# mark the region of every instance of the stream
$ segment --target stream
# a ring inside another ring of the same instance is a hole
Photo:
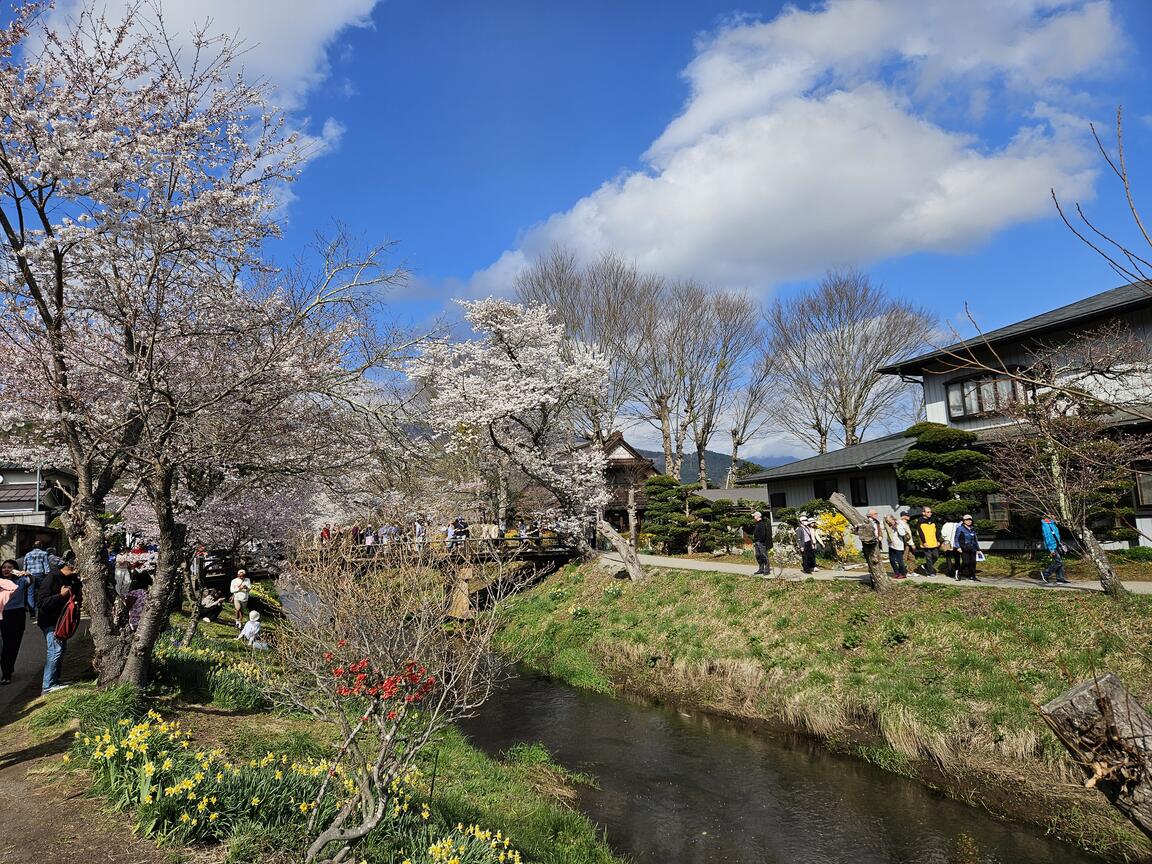
[[[833,754],[798,736],[757,733],[729,721],[583,691],[543,678],[522,674],[505,681],[478,715],[460,725],[475,745],[494,756],[518,743],[542,743],[560,765],[594,776],[599,788],[581,788],[577,806],[607,832],[608,841],[617,852],[639,864],[977,864],[1098,864],[1100,860],[1028,827],[1002,823],[983,811],[946,798],[921,785],[858,760]]]

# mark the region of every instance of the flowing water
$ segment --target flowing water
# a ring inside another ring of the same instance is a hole
[[[611,846],[638,864],[999,864],[1097,864],[1099,860],[1026,827],[1002,823],[980,810],[950,800],[918,784],[851,758],[836,756],[803,739],[751,731],[730,722],[586,692],[541,678],[521,674],[505,683],[479,715],[462,725],[475,744],[493,755],[518,743],[542,743],[562,766],[594,775],[600,788],[581,790],[578,806],[606,831]]]

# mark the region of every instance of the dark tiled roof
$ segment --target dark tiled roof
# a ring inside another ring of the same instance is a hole
[[[35,485],[30,486],[4,487],[0,487],[0,503],[27,502],[34,502],[36,498],[36,494]],[[47,486],[41,486],[41,497],[46,496],[49,490]]]
[[[760,483],[800,476],[828,474],[846,470],[855,470],[899,464],[916,439],[905,437],[901,434],[895,434],[867,442],[772,468],[766,471],[741,478],[739,484]]]
[[[983,343],[1002,343],[1028,336],[1035,336],[1120,312],[1152,304],[1152,282],[1135,282],[1109,290],[1024,320],[919,356],[883,367],[879,371],[886,374],[906,374],[919,372],[931,361],[952,356],[971,347],[976,347]]]

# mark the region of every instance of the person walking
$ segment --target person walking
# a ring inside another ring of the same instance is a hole
[[[771,527],[769,521],[765,519],[759,510],[752,514],[755,521],[753,532],[754,552],[757,563],[757,569],[754,575],[771,575],[769,555],[773,542]]]
[[[1041,571],[1041,581],[1045,584],[1052,582],[1059,584],[1069,584],[1069,580],[1065,579],[1064,566],[1062,555],[1067,550],[1061,539],[1059,529],[1052,514],[1047,514],[1042,518],[1041,525],[1044,544],[1051,557],[1050,563]]]
[[[965,514],[955,533],[955,545],[960,557],[960,565],[955,577],[957,582],[966,579],[973,581],[980,581],[976,574],[976,560],[979,549],[977,534],[973,526],[973,517],[969,514]]]
[[[72,599],[78,607],[82,600],[82,584],[71,564],[65,563],[60,568],[50,571],[44,578],[37,593],[37,621],[44,635],[46,646],[46,657],[42,683],[42,693],[46,694],[64,687],[60,679],[60,669],[68,640],[57,637],[56,632],[57,625]]]
[[[958,522],[947,521],[940,526],[940,550],[944,563],[943,574],[950,578],[955,578],[960,566],[960,554],[955,544],[955,536],[959,526]]]
[[[908,533],[906,524],[902,520],[898,520],[892,513],[885,517],[885,533],[887,542],[889,561],[893,574],[893,579],[901,580],[907,578],[905,554]]]
[[[16,569],[16,560],[8,559],[0,567],[0,577],[15,586],[0,614],[0,685],[7,685],[11,683],[16,662],[26,626],[27,592],[32,580],[28,572]]]
[[[241,630],[252,585],[251,581],[247,576],[245,570],[241,569],[236,572],[236,577],[230,582],[230,593],[235,612],[234,620],[236,628]]]
[[[48,553],[43,547],[42,541],[36,540],[33,544],[33,548],[25,554],[22,569],[30,575],[30,582],[26,594],[26,604],[33,618],[36,617],[37,604],[36,599],[37,593],[43,579],[51,570]]]
[[[923,507],[915,529],[917,544],[924,557],[923,571],[925,576],[932,577],[937,576],[936,563],[940,554],[941,539],[938,525],[933,516],[932,507]]]
[[[815,559],[815,536],[809,518],[801,515],[796,531],[796,542],[801,554],[802,573],[811,574],[816,570]]]
[[[911,524],[911,515],[909,511],[905,511],[898,516],[897,527],[905,540],[905,550],[904,555],[906,576],[908,570],[915,571],[918,565],[916,559],[917,546],[914,529]]]
[[[878,551],[882,553],[887,551],[886,533],[884,525],[880,518],[876,509],[872,507],[867,514],[867,519],[871,526],[878,545]]]

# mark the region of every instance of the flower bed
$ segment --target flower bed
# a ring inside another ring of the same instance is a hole
[[[313,827],[327,824],[355,786],[339,765],[318,759],[294,760],[270,752],[260,759],[230,760],[222,749],[199,749],[180,723],[167,721],[155,711],[149,711],[140,722],[123,719],[98,733],[78,736],[73,752],[92,772],[93,788],[119,809],[135,812],[138,831],[165,844],[228,840],[241,826],[253,823],[270,828],[289,828],[305,837]],[[391,783],[388,815],[374,833],[391,848],[404,850],[406,864],[519,864],[521,857],[504,834],[461,822],[434,842],[429,804],[417,796],[424,794],[420,772],[413,771]]]

